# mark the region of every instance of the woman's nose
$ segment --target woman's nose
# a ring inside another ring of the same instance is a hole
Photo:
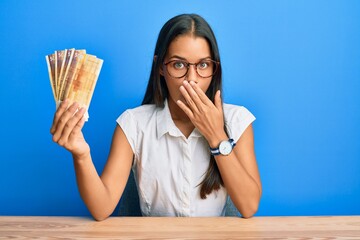
[[[188,71],[186,75],[186,80],[190,81],[193,80],[191,81],[197,82],[197,77],[198,77],[196,69],[196,65],[189,65],[189,67]]]

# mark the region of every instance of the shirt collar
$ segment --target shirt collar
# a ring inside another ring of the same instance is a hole
[[[157,122],[157,138],[163,137],[162,136],[166,133],[170,133],[168,134],[174,137],[180,137],[184,135],[181,132],[176,126],[172,119],[171,114],[169,108],[167,99],[165,99],[164,103],[164,107],[158,110],[156,118]],[[201,133],[195,128],[189,137],[202,137]]]

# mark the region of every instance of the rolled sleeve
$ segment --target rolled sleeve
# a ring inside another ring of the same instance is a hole
[[[228,104],[224,110],[225,116],[225,125],[227,129],[229,136],[229,137],[233,138],[236,143],[240,138],[241,136],[250,124],[256,119],[254,115],[246,108],[242,106],[229,105]]]
[[[118,123],[118,124],[122,129],[131,147],[134,154],[136,154],[136,150],[135,145],[136,147],[137,129],[136,122],[133,117],[131,113],[128,110],[124,112],[117,118],[116,122]]]

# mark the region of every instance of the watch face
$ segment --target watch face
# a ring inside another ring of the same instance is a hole
[[[219,146],[219,152],[223,155],[228,155],[230,154],[232,150],[232,146],[230,142],[228,141],[222,141]]]

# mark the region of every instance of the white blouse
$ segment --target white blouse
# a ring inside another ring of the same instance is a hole
[[[136,108],[127,110],[118,118],[117,122],[124,132],[134,153],[133,170],[138,190],[141,210],[144,216],[223,216],[225,212],[225,206],[227,195],[226,189],[222,186],[219,191],[214,191],[204,199],[200,199],[200,186],[209,164],[210,158],[209,144],[196,128],[187,139],[174,123],[171,117],[167,101],[165,101],[165,108],[160,108],[153,105],[143,105]],[[225,124],[230,137],[237,141],[245,130],[256,118],[244,107],[224,103]]]

